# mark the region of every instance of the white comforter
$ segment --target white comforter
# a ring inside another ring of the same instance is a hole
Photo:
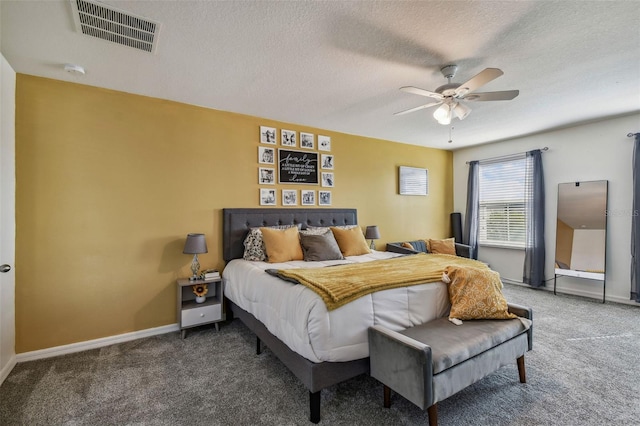
[[[251,313],[266,326],[268,330],[299,354],[313,362],[331,361],[336,362],[358,359],[368,356],[367,328],[378,324],[397,331],[446,315],[450,307],[446,285],[441,282],[424,284],[381,291],[367,295],[332,311],[327,311],[325,304],[316,293],[302,285],[291,283],[263,272],[268,268],[279,269],[320,267],[346,263],[361,262],[398,256],[389,252],[374,251],[367,255],[349,257],[341,261],[269,263],[236,259],[228,263],[223,272],[225,296],[246,311]]]

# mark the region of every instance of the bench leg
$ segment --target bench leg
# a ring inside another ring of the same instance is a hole
[[[427,408],[427,409],[429,420],[429,426],[437,426],[438,422],[437,415],[437,404],[434,404]]]
[[[384,398],[384,408],[390,408],[390,404],[391,390],[388,386],[384,385],[383,384]]]
[[[524,355],[518,358],[517,359],[517,363],[519,375],[520,382],[522,383],[526,383],[526,379],[525,360]]]

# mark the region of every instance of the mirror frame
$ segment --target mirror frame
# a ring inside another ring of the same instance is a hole
[[[566,185],[580,186],[581,184],[592,183],[604,183],[604,209],[602,213],[604,220],[604,237],[603,264],[602,272],[596,272],[584,270],[571,269],[571,264],[568,269],[558,267],[558,227],[556,227],[556,241],[554,257],[555,272],[554,285],[554,295],[556,292],[556,282],[557,276],[568,276],[603,281],[603,303],[604,301],[604,289],[606,274],[607,242],[608,197],[608,180],[599,180],[595,181],[581,181],[562,183],[558,183],[558,196],[557,205],[556,224],[560,221],[561,195],[561,186]],[[591,228],[594,229],[602,229],[600,228]],[[573,227],[571,229],[577,229]]]

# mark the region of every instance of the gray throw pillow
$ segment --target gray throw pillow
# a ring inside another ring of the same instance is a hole
[[[339,260],[344,259],[332,232],[329,229],[327,232],[317,235],[301,233],[300,238],[305,261]]]

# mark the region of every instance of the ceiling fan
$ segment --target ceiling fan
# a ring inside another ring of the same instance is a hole
[[[487,101],[512,100],[519,94],[519,90],[513,90],[493,92],[480,92],[474,93],[475,90],[504,74],[502,70],[495,68],[487,68],[482,71],[464,83],[460,84],[450,82],[458,70],[458,65],[446,65],[440,69],[444,77],[448,79],[448,83],[439,87],[434,92],[411,86],[400,87],[402,91],[432,98],[437,101],[395,113],[394,115],[401,115],[438,105],[442,105],[432,114],[439,124],[449,125],[454,116],[461,120],[467,117],[472,109],[459,101]]]

